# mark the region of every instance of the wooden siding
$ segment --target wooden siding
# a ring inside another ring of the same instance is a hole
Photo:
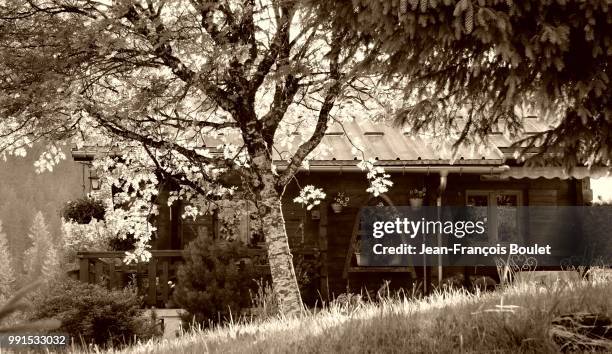
[[[391,281],[390,286],[394,288],[411,286],[414,280],[409,272],[351,273],[347,279],[343,278],[344,263],[353,225],[359,207],[366,205],[371,196],[364,191],[368,186],[364,174],[347,172],[343,173],[302,173],[297,176],[301,186],[312,184],[324,189],[327,195],[326,202],[322,204],[318,211],[320,219],[312,219],[313,212],[306,212],[302,206],[292,201],[299,191],[297,184],[293,183],[288,186],[283,197],[283,209],[287,220],[299,215],[304,227],[304,235],[300,235],[305,245],[318,245],[321,255],[321,259],[325,259],[325,266],[321,268],[320,292],[333,297],[348,290],[358,292],[363,289],[377,290],[385,280]],[[442,201],[442,205],[465,206],[465,194],[467,190],[506,190],[519,192],[524,205],[576,205],[581,202],[578,191],[582,188],[581,181],[553,179],[513,179],[498,181],[483,181],[477,174],[450,174]],[[394,184],[388,195],[395,205],[409,205],[408,191],[413,188],[427,187],[428,193],[424,205],[435,205],[439,179],[439,174],[407,174],[396,173],[391,176]],[[466,279],[474,273],[496,276],[496,268],[467,269],[472,267],[444,268],[443,277],[456,273],[464,273]],[[328,204],[337,192],[343,192],[350,197],[349,207],[343,209],[340,214],[335,214]],[[416,273],[421,281],[425,276],[427,284],[432,282],[431,276],[435,274],[435,267],[417,268]],[[291,233],[290,222],[286,223],[292,247],[298,246],[298,239]],[[534,232],[541,233],[537,226],[550,221],[532,220]]]
[[[308,211],[301,205],[292,201],[299,193],[298,185],[294,182],[288,185],[283,196],[283,213],[290,245],[294,249],[311,249],[317,256],[320,264],[319,277],[312,285],[324,300],[331,298],[349,290],[357,292],[364,288],[375,291],[386,280],[391,281],[391,287],[410,287],[414,281],[410,272],[350,273],[347,279],[343,277],[344,265],[352,229],[359,207],[367,204],[372,196],[364,191],[368,186],[364,173],[351,172],[301,172],[296,176],[301,186],[311,184],[323,188],[328,196],[320,207],[312,211]],[[589,181],[550,179],[515,179],[492,181],[485,181],[477,174],[453,174],[448,175],[447,187],[442,199],[442,205],[461,206],[465,204],[467,190],[504,190],[518,192],[524,205],[579,205],[582,201],[582,190]],[[409,205],[408,193],[410,189],[426,186],[428,192],[423,205],[435,205],[440,175],[433,173],[393,173],[391,178],[394,183],[388,195],[394,205]],[[170,237],[175,232],[168,214],[170,208],[162,206],[158,220],[158,235],[156,248],[171,246],[175,244]],[[554,221],[544,218],[531,220],[528,232],[535,242],[539,239],[536,235],[544,235]],[[350,197],[349,206],[337,215],[332,211],[329,204],[337,192],[343,192]],[[416,270],[417,276],[427,284],[431,282],[431,276],[435,274],[435,268],[420,268]],[[458,267],[444,269],[443,276],[462,271],[466,278],[475,270]],[[214,229],[213,218],[209,216],[202,221],[210,234]],[[477,272],[495,276],[497,270],[480,268]],[[188,237],[183,236],[181,247],[185,247],[185,241]]]

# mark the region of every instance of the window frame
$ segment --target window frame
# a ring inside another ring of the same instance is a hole
[[[488,242],[502,242],[506,243],[509,241],[499,241],[499,227],[497,207],[497,197],[500,195],[513,195],[517,197],[517,208],[523,205],[523,191],[519,189],[469,189],[465,191],[465,207],[469,206],[468,201],[470,196],[487,196],[487,217],[491,224],[496,225],[496,227],[488,228]],[[521,218],[517,209],[517,222],[518,234],[521,235],[524,227],[521,223]]]

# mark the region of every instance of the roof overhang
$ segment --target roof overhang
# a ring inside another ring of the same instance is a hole
[[[504,172],[502,176],[516,179],[527,178],[534,179],[539,178],[554,179],[552,178],[566,179],[573,178],[578,179],[607,177],[612,175],[612,167],[594,167],[590,168],[586,167],[575,167],[570,170],[560,167],[546,166],[542,167],[514,166]]]
[[[384,166],[385,172],[392,173],[400,172],[404,173],[438,173],[445,174],[449,173],[500,174],[508,170],[510,167],[506,165],[457,165],[439,164],[435,165],[429,164],[412,165],[408,164],[402,165],[386,165],[377,163],[376,166]],[[298,170],[304,172],[359,172],[363,173],[364,171],[358,167],[355,163],[351,164],[326,164],[316,161],[309,164],[308,168],[302,167]],[[277,164],[277,170],[284,170],[288,164],[285,163]]]

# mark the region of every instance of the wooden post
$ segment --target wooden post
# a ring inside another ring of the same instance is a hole
[[[318,235],[318,247],[320,251],[319,258],[320,264],[320,290],[321,296],[323,296],[325,300],[329,300],[328,275],[328,262],[327,258],[328,246],[327,230],[328,226],[328,205],[326,202],[322,202],[320,206],[320,217]]]
[[[156,264],[158,258],[152,257],[149,262],[148,267],[148,290],[147,303],[151,306],[156,306],[157,284],[157,269]]]
[[[79,260],[79,280],[82,282],[88,283],[89,281],[89,259],[80,257]]]
[[[170,258],[165,258],[162,263],[161,266],[162,266],[160,283],[161,287],[161,293],[162,299],[164,303],[168,302],[169,298],[169,283],[168,285],[169,277],[169,268]]]
[[[100,259],[96,259],[95,264],[94,284],[98,284],[101,282],[103,273],[103,264],[101,260]]]
[[[128,285],[130,281],[130,278],[128,272],[128,268],[126,264],[122,260],[120,267],[120,271],[121,277],[120,284],[119,284],[122,288]]]
[[[116,275],[114,259],[111,259],[111,261],[109,265],[109,289],[113,290],[116,286]]]
[[[143,280],[144,268],[142,263],[138,262],[137,264],[136,262],[136,272],[135,274],[136,284],[138,295],[147,297],[146,296],[146,292],[145,294],[143,290],[143,285],[144,281]]]

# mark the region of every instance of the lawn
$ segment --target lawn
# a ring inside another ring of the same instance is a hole
[[[463,352],[559,352],[549,333],[552,319],[562,314],[588,312],[612,316],[612,281],[589,281],[585,280],[551,286],[524,283],[507,287],[494,292],[473,294],[460,290],[441,291],[425,298],[416,300],[396,298],[388,298],[378,302],[354,305],[336,304],[317,313],[290,319],[275,318],[262,321],[242,321],[222,327],[188,334],[174,340],[152,341],[131,347],[118,353],[202,353],[210,352],[231,353],[338,353],[385,352],[398,353],[413,352],[438,353]]]

